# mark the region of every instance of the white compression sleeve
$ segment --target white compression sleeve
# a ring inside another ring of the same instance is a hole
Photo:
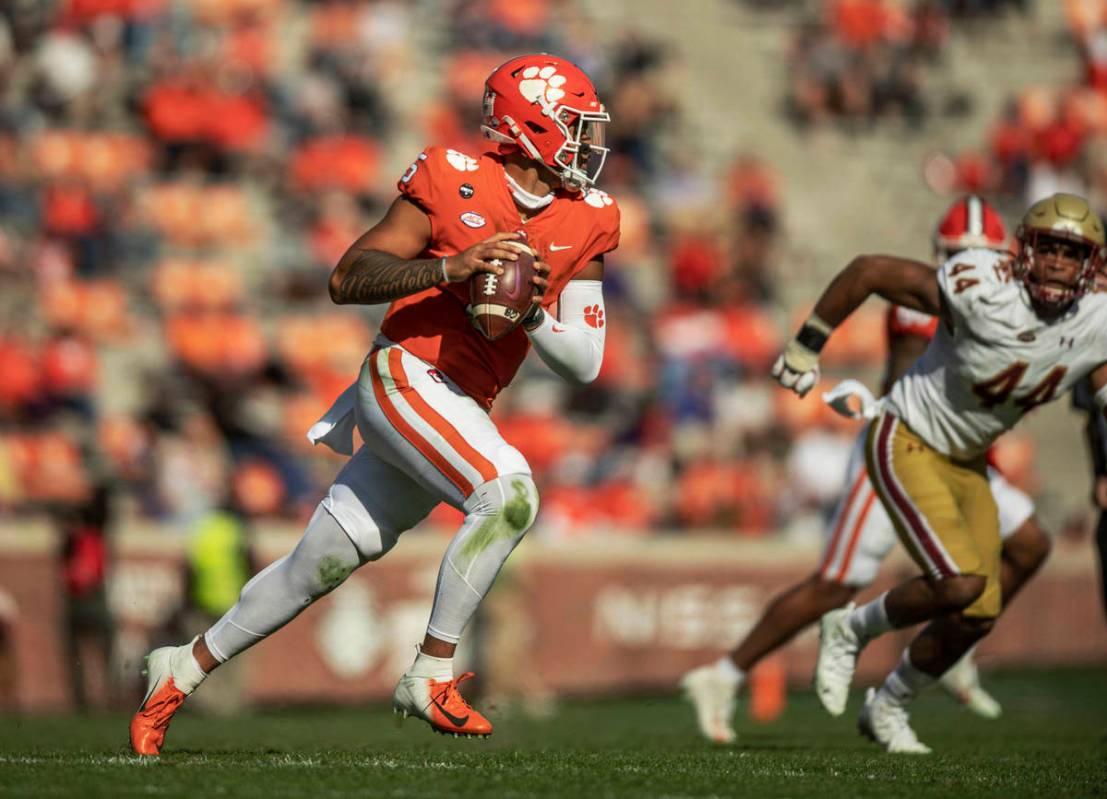
[[[562,291],[559,301],[559,320],[546,313],[538,327],[527,332],[531,342],[542,360],[558,375],[573,383],[591,383],[598,375],[602,364],[606,329],[601,280],[570,280]]]

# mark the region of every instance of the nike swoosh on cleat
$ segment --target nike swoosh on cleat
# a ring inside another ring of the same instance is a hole
[[[458,727],[463,727],[470,717],[469,713],[462,717],[456,716],[451,713],[439,702],[432,695],[431,701],[451,723]]]
[[[561,245],[549,244],[549,250],[554,252],[569,249],[574,245]]]

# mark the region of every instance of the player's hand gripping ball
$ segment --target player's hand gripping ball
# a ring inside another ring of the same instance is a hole
[[[470,279],[470,314],[474,325],[489,340],[497,340],[512,331],[534,307],[541,298],[546,286],[545,277],[546,271],[527,241],[524,231],[516,231],[517,237],[498,242],[514,251],[514,259],[494,257],[487,261],[497,271],[476,271]]]

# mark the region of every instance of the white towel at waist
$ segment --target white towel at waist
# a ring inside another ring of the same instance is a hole
[[[308,431],[307,438],[313,445],[323,443],[335,452],[344,455],[353,455],[353,433],[356,426],[355,409],[358,385],[356,381],[341,393],[329,409]]]

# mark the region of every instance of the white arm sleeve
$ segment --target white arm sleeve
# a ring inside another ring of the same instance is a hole
[[[605,339],[605,328],[602,280],[570,280],[562,291],[559,302],[559,319],[555,319],[548,313],[544,313],[542,321],[536,329],[527,332],[531,342],[541,359],[557,374],[570,382],[581,384],[590,383],[598,376],[602,363]]]

